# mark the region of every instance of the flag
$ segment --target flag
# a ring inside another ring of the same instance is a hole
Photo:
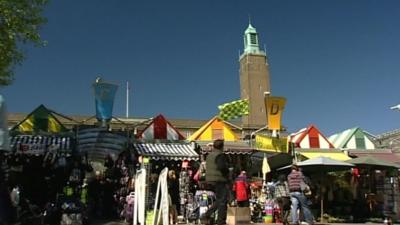
[[[248,99],[243,99],[245,100],[238,100],[223,104],[217,107],[220,109],[219,117],[224,120],[229,120],[234,119],[240,117],[244,115],[248,115],[249,113],[249,103]]]
[[[93,85],[95,98],[96,110],[96,118],[100,121],[102,121],[107,120],[105,121],[111,120],[113,107],[114,99],[118,86],[114,84],[102,82],[102,81],[98,79]]]
[[[286,102],[286,98],[282,97],[271,96],[267,96],[265,99],[266,110],[267,112],[268,129],[273,130],[280,130],[281,128],[281,119],[282,115]]]
[[[269,166],[266,154],[264,153],[262,168],[262,173],[264,174],[264,178],[266,174],[270,172],[271,172],[270,166]]]

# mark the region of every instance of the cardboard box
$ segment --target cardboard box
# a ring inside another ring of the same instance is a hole
[[[248,207],[228,207],[227,212],[227,224],[229,225],[246,224],[250,223],[251,219],[251,215],[250,208]]]

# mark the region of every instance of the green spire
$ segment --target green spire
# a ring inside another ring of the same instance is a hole
[[[255,28],[251,25],[250,20],[247,28],[244,33],[244,53],[262,53],[262,51],[260,51],[259,46],[258,34]]]

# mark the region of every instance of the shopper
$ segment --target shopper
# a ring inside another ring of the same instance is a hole
[[[246,171],[241,171],[239,175],[235,180],[234,184],[233,185],[233,190],[235,193],[237,205],[239,207],[249,207],[249,184],[247,180]]]
[[[170,170],[169,172],[168,170],[168,176],[167,180],[169,197],[170,197],[170,224],[176,224],[178,215],[177,207],[179,204],[180,203],[179,198],[179,183],[176,176],[176,172],[174,170]]]
[[[289,186],[285,175],[281,174],[278,178],[278,180],[275,184],[275,197],[278,204],[281,210],[281,218],[283,225],[289,225],[288,218],[290,212],[291,206],[290,195]]]
[[[228,189],[229,180],[228,179],[229,175],[229,171],[228,160],[223,152],[224,146],[224,140],[218,139],[213,142],[213,149],[211,153],[207,156],[206,163],[207,167],[206,174],[206,181],[207,183],[215,193],[216,197],[216,200],[208,210],[201,218],[202,222],[208,224],[213,213],[218,210],[217,217],[217,225],[221,225],[226,224],[227,205]]]
[[[291,200],[292,204],[291,212],[292,218],[292,224],[299,224],[299,215],[298,210],[300,209],[304,216],[304,220],[309,224],[313,224],[313,217],[310,210],[308,205],[308,201],[301,188],[302,184],[304,181],[304,177],[302,173],[296,164],[293,164],[291,168],[292,170],[290,174],[288,176],[288,182],[290,193]]]

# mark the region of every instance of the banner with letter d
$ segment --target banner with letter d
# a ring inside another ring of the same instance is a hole
[[[271,130],[280,130],[281,128],[281,119],[282,115],[286,102],[286,98],[282,97],[271,96],[267,96],[265,99],[266,109],[267,113],[268,129]]]
[[[100,81],[101,82],[95,82],[93,85],[95,98],[96,110],[96,118],[100,121],[107,121],[111,119],[112,118],[112,114],[114,99],[118,87],[117,85]]]

